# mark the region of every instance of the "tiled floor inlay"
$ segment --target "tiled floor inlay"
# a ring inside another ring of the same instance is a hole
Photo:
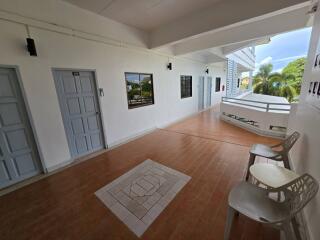
[[[148,159],[102,188],[95,193],[98,198],[123,222],[138,236],[140,237],[144,232],[173,199],[176,195],[187,183],[191,178],[189,176]]]

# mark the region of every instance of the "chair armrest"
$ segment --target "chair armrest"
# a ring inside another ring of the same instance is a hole
[[[276,202],[282,203],[284,204],[290,201],[290,198],[291,192],[285,187],[286,185],[275,188],[270,188],[266,189],[267,194],[269,198],[270,199]],[[270,194],[274,194],[278,195],[277,201],[276,199],[270,198]]]
[[[281,143],[274,145],[271,146],[269,147],[274,148],[282,146],[283,143]]]

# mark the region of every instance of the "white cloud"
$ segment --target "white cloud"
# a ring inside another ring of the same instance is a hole
[[[269,56],[260,61],[260,63],[256,63],[255,65],[255,69],[253,73],[254,75],[257,74],[258,70],[259,72],[259,67],[262,65],[272,63],[272,58],[273,57]]]
[[[261,65],[268,64],[272,62],[272,58],[273,57],[269,56],[267,57],[260,62],[259,65],[260,66]]]
[[[273,63],[286,61],[290,60],[294,60],[299,58],[306,57],[306,55],[298,55],[296,56],[288,57],[274,60]]]
[[[299,58],[306,57],[306,55],[298,55],[294,56],[283,58],[272,60],[274,59],[270,56],[267,57],[263,59],[260,63],[256,63],[254,74],[256,74],[257,73],[260,66],[266,64],[273,63],[271,64],[287,61],[294,60]],[[280,68],[275,70],[273,71],[281,73],[283,69],[284,68]]]

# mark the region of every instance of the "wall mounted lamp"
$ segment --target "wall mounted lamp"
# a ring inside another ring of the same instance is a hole
[[[28,25],[26,25],[26,28],[28,37],[26,38],[27,44],[27,49],[31,57],[32,56],[37,56],[37,53],[35,44],[34,39],[33,40],[30,36],[30,33]]]

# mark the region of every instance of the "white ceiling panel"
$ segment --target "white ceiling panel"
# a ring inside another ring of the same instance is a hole
[[[113,2],[113,0],[63,0],[77,6],[84,9],[97,13],[101,12],[104,8],[108,7],[109,4]]]
[[[144,30],[151,30],[157,27],[175,20],[181,17],[200,10],[221,0],[63,0],[70,3],[112,19]]]

